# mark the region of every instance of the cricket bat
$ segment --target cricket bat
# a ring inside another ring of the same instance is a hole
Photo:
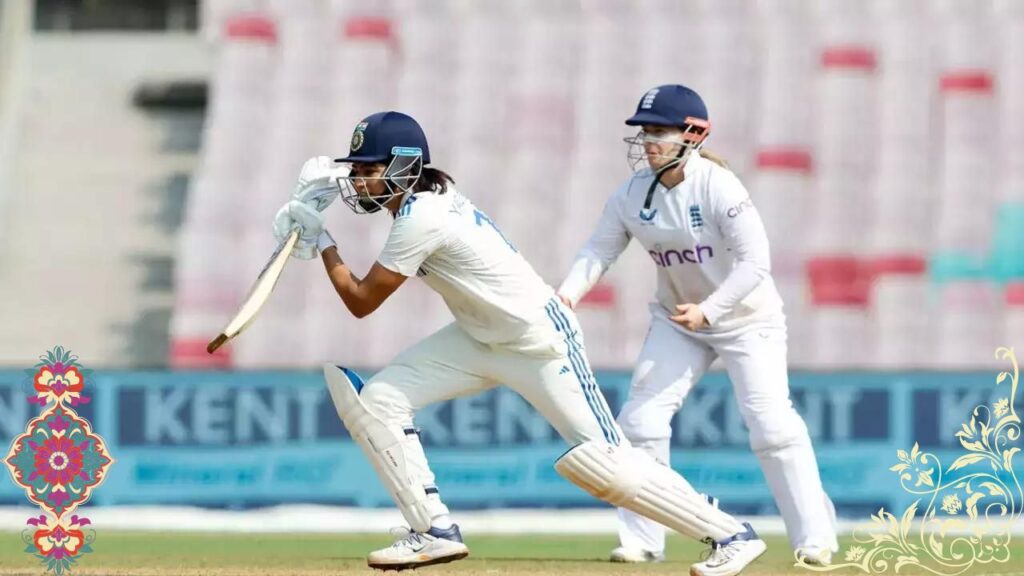
[[[224,344],[242,332],[254,319],[258,313],[268,300],[282,273],[284,268],[299,237],[299,232],[297,228],[278,246],[258,276],[246,299],[236,314],[217,337],[210,341],[207,347],[207,353],[212,354]]]

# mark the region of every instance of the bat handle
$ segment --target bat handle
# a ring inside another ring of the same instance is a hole
[[[209,354],[213,354],[217,350],[228,340],[227,336],[223,334],[220,334],[213,340],[208,344],[206,349]]]

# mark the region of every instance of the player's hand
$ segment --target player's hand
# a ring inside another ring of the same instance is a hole
[[[558,293],[558,297],[562,303],[570,309],[574,309],[574,307],[570,299]]]
[[[292,198],[308,205],[317,211],[323,211],[341,194],[335,178],[344,175],[344,168],[335,167],[331,158],[327,156],[319,156],[308,159],[303,166]]]
[[[294,229],[298,229],[300,237],[292,252],[293,256],[303,259],[311,259],[316,257],[318,240],[324,231],[323,220],[323,215],[304,203],[293,200],[281,207],[274,218],[273,232],[278,243],[283,242]]]
[[[697,304],[687,303],[687,304],[676,305],[677,315],[670,316],[671,320],[679,324],[688,330],[696,331],[709,325],[701,309]]]
[[[311,243],[315,245],[319,237],[324,230],[324,215],[308,204],[297,200],[292,200],[287,205],[288,213],[295,226],[299,227],[300,231],[300,240],[307,243]]]

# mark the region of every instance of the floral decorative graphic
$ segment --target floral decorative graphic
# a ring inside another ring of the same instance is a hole
[[[1013,370],[1000,372],[995,379],[997,387],[1009,381],[1009,396],[974,408],[970,419],[955,435],[966,452],[945,468],[934,454],[921,451],[916,443],[909,452],[898,450],[899,463],[889,469],[899,475],[901,488],[918,497],[899,517],[883,508],[871,517],[871,523],[854,531],[854,542],[843,555],[844,562],[825,566],[808,565],[798,555],[796,565],[816,572],[852,568],[871,574],[898,572],[905,567],[944,576],[962,574],[976,564],[1004,563],[1009,560],[1012,528],[1024,512],[1024,489],[1015,474],[1013,459],[1020,450],[1021,422],[1014,405],[1018,388],[1019,370],[1013,348],[998,348],[996,358],[1010,361]],[[923,501],[925,510],[918,514]]]
[[[942,509],[951,515],[955,515],[961,510],[962,506],[961,502],[957,494],[950,494],[943,498]]]
[[[49,521],[46,515],[28,519],[28,524],[36,527],[35,530],[26,530],[23,534],[23,538],[28,545],[25,551],[41,559],[48,570],[55,574],[60,575],[68,571],[80,555],[92,552],[91,545],[96,536],[93,530],[83,530],[83,527],[91,524],[89,519],[75,515],[65,521]]]
[[[40,358],[41,362],[28,371],[34,392],[27,401],[44,407],[43,412],[28,423],[25,433],[16,437],[7,456],[4,460],[16,484],[24,488],[29,499],[46,513],[29,519],[26,525],[33,526],[22,533],[28,552],[38,557],[52,574],[65,574],[81,555],[92,551],[91,544],[95,537],[89,519],[71,513],[89,499],[94,489],[103,482],[113,461],[102,438],[94,433],[89,422],[77,414],[73,407],[90,402],[83,392],[91,372],[79,366],[75,356],[60,346]]]
[[[862,547],[858,546],[851,546],[846,553],[845,559],[849,562],[855,562],[859,560],[863,556],[865,551]]]
[[[31,501],[59,517],[87,500],[93,487],[102,482],[106,470],[111,462],[101,438],[93,434],[87,421],[78,417],[69,409],[58,404],[29,423],[26,433],[16,437],[7,461],[16,483],[26,489],[26,494]]]

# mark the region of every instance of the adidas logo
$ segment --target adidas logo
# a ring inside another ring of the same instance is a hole
[[[567,366],[563,366],[559,372],[560,375],[565,374],[569,372],[569,368]]]

